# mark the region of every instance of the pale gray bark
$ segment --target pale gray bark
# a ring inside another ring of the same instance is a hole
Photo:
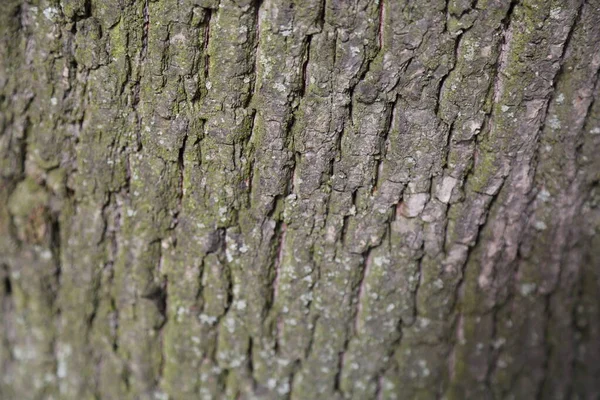
[[[4,399],[439,399],[598,399],[600,395],[600,133],[600,3],[595,0],[423,0],[3,0],[0,18],[0,299],[0,397]]]

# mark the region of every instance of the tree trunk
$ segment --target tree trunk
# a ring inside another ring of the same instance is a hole
[[[0,21],[0,366],[2,399],[593,399],[600,398],[600,8],[598,0],[422,0],[3,0]]]

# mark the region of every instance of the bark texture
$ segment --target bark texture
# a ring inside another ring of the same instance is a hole
[[[600,9],[599,0],[128,0],[1,0],[0,31],[0,398],[5,399],[595,399],[600,398]]]

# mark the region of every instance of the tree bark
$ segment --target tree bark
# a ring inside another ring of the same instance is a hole
[[[600,6],[597,0],[422,0],[3,0],[0,18],[0,361],[1,399],[600,399]]]

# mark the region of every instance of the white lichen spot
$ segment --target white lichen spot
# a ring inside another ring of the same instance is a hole
[[[234,358],[231,362],[231,367],[234,368],[240,367],[245,362],[245,358],[243,357],[235,359]]]
[[[394,310],[395,309],[395,305],[393,304],[389,304],[386,309],[386,313],[387,311],[388,313]]]
[[[418,359],[418,364],[421,369],[422,374],[424,377],[428,377],[430,375],[430,371],[428,368],[427,363],[425,360],[421,359],[419,361]]]
[[[408,278],[408,282],[411,284],[415,283],[420,278],[419,274],[414,274],[416,275],[410,275]]]
[[[394,390],[395,386],[396,387],[393,382],[391,382],[386,379],[383,383],[383,387],[384,389],[389,391],[390,390]]]
[[[466,45],[466,50],[464,55],[464,59],[468,61],[473,61],[475,57],[475,49],[473,45],[467,46]]]
[[[502,112],[507,112],[510,108],[509,106],[503,105],[501,107]]]
[[[277,386],[277,381],[275,379],[271,378],[267,381],[267,387],[272,390]]]
[[[389,264],[389,260],[386,257],[380,256],[376,257],[374,257],[373,261],[376,266],[381,266],[387,264]]]
[[[67,365],[66,361],[68,357],[72,354],[72,349],[70,345],[59,345],[57,353],[57,370],[56,374],[58,378],[63,378],[67,376]]]
[[[206,81],[205,86],[207,90],[211,90],[212,88],[212,83],[210,81]]]
[[[161,391],[156,391],[154,394],[154,398],[157,400],[169,400],[169,396],[168,394]]]
[[[40,255],[41,259],[46,260],[50,260],[52,257],[52,253],[50,250],[46,249],[40,253]]]
[[[433,282],[433,286],[439,290],[443,289],[444,288],[444,284],[443,280],[438,278]]]
[[[283,382],[277,389],[278,394],[282,395],[282,396],[287,394],[290,390],[290,386],[288,382],[286,381],[287,382]]]
[[[543,231],[547,229],[547,225],[542,221],[535,221],[534,224],[535,229],[539,231]]]
[[[548,125],[553,129],[558,129],[561,127],[561,123],[557,116],[553,114],[548,123]]]
[[[600,134],[600,127],[596,127],[592,129],[591,129],[590,133],[596,135],[596,134]]]
[[[47,20],[53,20],[56,15],[58,15],[58,9],[53,7],[49,7],[45,9],[44,8],[43,14]]]
[[[56,97],[52,97],[50,100],[51,104],[54,106],[56,106],[58,103],[58,101]]]
[[[561,93],[557,96],[556,101],[558,104],[562,104],[564,102],[565,98],[564,94]]]
[[[519,290],[522,296],[527,296],[535,292],[537,285],[534,283],[524,283],[520,285],[520,289]]]
[[[537,197],[540,201],[545,202],[547,202],[549,199],[551,195],[546,189],[542,189],[538,194]]]
[[[557,20],[561,18],[561,14],[562,10],[561,8],[555,8],[550,11],[550,17],[553,19],[557,19]]]
[[[181,306],[177,308],[176,317],[177,321],[180,322],[182,321],[183,317],[184,316],[188,314],[189,314],[188,310],[184,307]]]
[[[217,317],[206,315],[208,314],[200,314],[199,317],[200,322],[204,324],[213,325],[216,323],[217,319]]]
[[[174,44],[178,42],[184,43],[188,40],[187,39],[184,34],[180,33],[174,35],[170,38],[170,42]]]
[[[277,82],[273,85],[276,90],[282,93],[286,91],[286,87],[283,83]]]
[[[245,310],[247,305],[246,301],[244,300],[238,300],[236,304],[236,308],[239,310]]]
[[[231,333],[235,332],[235,328],[236,324],[234,319],[233,318],[229,318],[225,320],[224,324],[227,329],[229,333]]]
[[[313,299],[313,293],[311,292],[307,292],[309,293],[305,293],[300,296],[300,299],[305,306],[307,306]]]

